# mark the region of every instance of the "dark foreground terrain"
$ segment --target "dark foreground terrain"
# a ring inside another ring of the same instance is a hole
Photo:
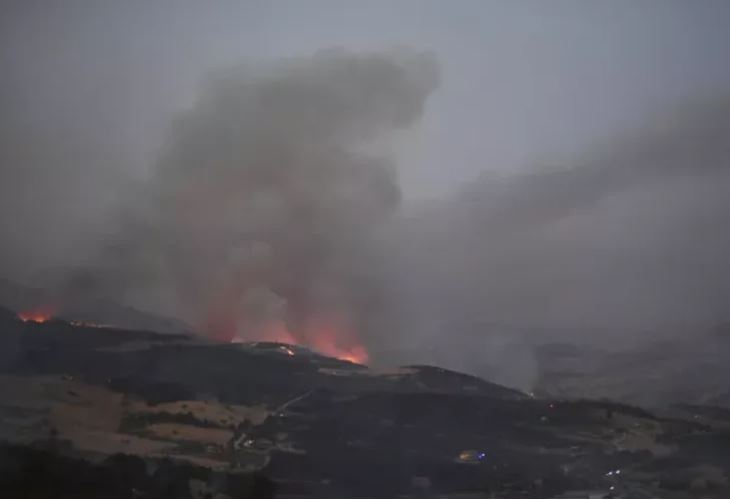
[[[430,366],[413,366],[382,373],[295,347],[276,344],[213,344],[185,336],[76,325],[61,321],[22,322],[11,311],[1,310],[0,317],[0,490],[4,496],[182,497],[249,496],[391,497],[434,496],[461,497],[710,497],[730,495],[730,411],[695,404],[680,411],[655,414],[624,404],[585,400],[539,399],[474,377]]]

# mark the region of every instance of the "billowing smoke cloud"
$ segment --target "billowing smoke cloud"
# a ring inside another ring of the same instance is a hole
[[[395,166],[383,150],[395,130],[408,128],[420,117],[426,99],[438,83],[438,67],[432,55],[405,50],[363,55],[335,49],[273,64],[229,70],[215,74],[193,107],[178,117],[151,182],[125,214],[122,231],[114,231],[90,286],[94,292],[136,294],[158,290],[161,296],[173,295],[175,312],[204,332],[220,339],[265,339],[297,342],[329,352],[342,352],[360,360],[364,357],[357,335],[368,328],[368,313],[383,294],[369,277],[373,233],[389,218],[401,201]]]
[[[48,125],[40,130],[17,117],[28,119],[24,101],[11,98],[28,85],[25,79],[3,81],[0,89],[7,111],[0,118],[2,233],[8,243],[0,251],[4,274],[28,260],[53,265],[90,264],[61,287],[63,296],[107,297],[181,317],[198,331],[224,340],[265,338],[303,343],[327,352],[362,360],[361,342],[376,362],[429,362],[483,375],[495,381],[528,389],[538,373],[531,353],[535,343],[558,339],[628,345],[672,335],[698,335],[730,319],[730,238],[726,229],[730,205],[730,101],[725,97],[673,109],[605,144],[590,148],[560,168],[540,168],[528,173],[482,176],[448,199],[401,209],[395,164],[386,151],[399,132],[415,125],[439,79],[439,67],[431,55],[405,50],[365,54],[330,49],[308,57],[226,70],[213,75],[195,103],[177,117],[150,179],[130,197],[126,184],[118,196],[126,200],[122,217],[106,224],[103,249],[89,260],[81,250],[105,219],[96,215],[112,188],[119,188],[119,155],[108,151],[120,138],[98,123],[123,112],[116,103],[99,115],[77,124],[77,108],[104,109],[107,93],[89,101],[65,99],[77,82],[71,75],[61,89],[54,83],[48,103],[64,102],[70,109],[39,105],[37,121]]]
[[[536,342],[566,340],[622,347],[673,336],[703,335],[730,319],[730,236],[725,228],[730,212],[730,99],[696,103],[656,116],[645,126],[607,144],[590,150],[571,168],[544,168],[524,175],[486,176],[466,187],[459,197],[437,202],[400,220],[394,232],[399,259],[388,272],[396,273],[412,331],[422,336],[396,346],[398,358],[406,353],[489,375],[509,384],[527,387],[537,374],[530,355]]]

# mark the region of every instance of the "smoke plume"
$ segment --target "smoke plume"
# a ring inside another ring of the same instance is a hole
[[[394,254],[400,256],[388,271],[396,276],[411,332],[417,332],[421,339],[395,344],[395,358],[407,354],[488,375],[499,381],[528,388],[537,375],[532,354],[535,344],[556,340],[625,347],[679,336],[698,339],[730,319],[730,237],[725,227],[730,211],[730,99],[689,103],[647,119],[645,124],[611,141],[589,148],[573,167],[543,168],[522,174],[482,176],[451,199],[438,201],[400,218],[393,231]]]
[[[730,238],[726,229],[730,206],[730,100],[726,97],[687,102],[658,114],[602,144],[586,144],[581,155],[566,159],[559,167],[539,165],[521,173],[483,174],[453,196],[403,207],[391,145],[418,122],[429,97],[439,83],[439,66],[432,55],[404,49],[360,54],[335,48],[304,57],[219,71],[211,76],[191,106],[176,116],[149,179],[130,189],[117,147],[123,138],[102,125],[126,110],[111,94],[125,90],[124,82],[110,77],[110,93],[90,92],[105,85],[82,81],[65,65],[54,66],[34,81],[27,96],[28,77],[4,80],[0,87],[5,112],[0,118],[0,200],[2,204],[0,264],[5,275],[31,262],[53,266],[84,265],[59,287],[61,297],[103,297],[177,316],[199,333],[223,340],[266,339],[299,343],[348,359],[390,363],[432,363],[481,375],[509,385],[528,389],[538,374],[532,352],[536,344],[556,340],[631,346],[660,338],[698,336],[730,320]],[[111,221],[98,212],[107,212],[112,189],[122,201],[121,213]],[[499,171],[486,153],[481,168]],[[82,121],[77,109],[95,110]],[[46,100],[32,101],[31,95],[46,95]],[[443,171],[464,166],[444,164]]]
[[[379,285],[368,277],[373,235],[399,205],[400,196],[395,167],[382,146],[392,139],[394,131],[410,127],[420,117],[424,103],[438,82],[438,67],[432,56],[403,49],[385,53],[359,54],[335,49],[273,64],[238,68],[214,74],[195,104],[176,118],[169,140],[156,168],[153,179],[125,213],[122,230],[112,234],[92,278],[94,292],[137,294],[157,290],[160,296],[174,296],[174,311],[205,333],[219,339],[264,339],[295,342],[362,360],[365,356],[358,335],[369,328],[367,311],[380,299]]]

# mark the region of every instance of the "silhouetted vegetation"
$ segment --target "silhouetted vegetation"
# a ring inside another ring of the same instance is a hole
[[[51,451],[18,446],[0,446],[0,490],[3,497],[50,498],[131,498],[135,497],[188,498],[192,496],[190,485],[191,480],[199,480],[206,484],[215,484],[215,493],[238,498],[253,498],[273,497],[276,485],[265,477],[255,474],[225,474],[213,480],[214,473],[202,467],[165,460],[155,463],[150,467],[141,457],[119,454],[113,455],[97,465],[82,459],[63,456]]]

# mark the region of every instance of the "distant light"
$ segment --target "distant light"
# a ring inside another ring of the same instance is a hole
[[[44,323],[52,319],[52,314],[48,310],[42,309],[37,310],[23,311],[17,313],[18,318],[24,322],[37,323]]]
[[[295,354],[293,350],[286,346],[280,346],[279,348],[281,351],[289,356],[294,356]]]

